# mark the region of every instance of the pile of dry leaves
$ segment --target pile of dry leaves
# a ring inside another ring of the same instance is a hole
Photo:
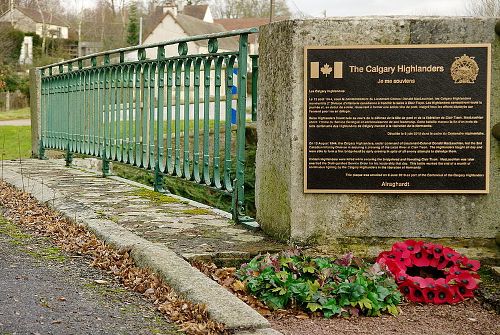
[[[28,229],[37,235],[50,237],[63,250],[91,257],[93,266],[114,274],[127,288],[142,294],[156,306],[159,311],[166,315],[169,320],[178,324],[180,329],[188,334],[224,334],[228,333],[223,324],[218,323],[210,319],[205,306],[187,301],[175,293],[170,287],[166,285],[160,277],[147,269],[136,267],[128,252],[123,250],[118,251],[102,242],[92,233],[39,202],[28,194],[22,192],[0,180],[0,209],[3,209],[3,216],[8,219]]]

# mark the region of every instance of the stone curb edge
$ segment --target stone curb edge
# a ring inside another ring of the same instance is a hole
[[[31,194],[39,201],[48,205],[63,214],[70,219],[84,225],[106,243],[122,250],[129,250],[135,262],[140,266],[148,267],[161,276],[174,290],[193,302],[205,304],[211,318],[224,324],[238,335],[279,335],[280,333],[270,328],[269,322],[254,310],[215,282],[194,268],[185,260],[163,245],[147,241],[122,227],[112,221],[99,219],[95,213],[75,199],[66,197],[45,185],[37,181],[21,175],[7,168],[4,168],[4,181]]]

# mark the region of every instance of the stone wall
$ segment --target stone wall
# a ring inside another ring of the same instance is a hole
[[[303,90],[304,46],[341,45],[492,43],[492,87],[490,128],[500,122],[500,39],[494,30],[499,18],[423,17],[368,17],[363,18],[334,18],[318,20],[298,20],[278,22],[262,27],[259,35],[260,55],[258,129],[259,138],[256,162],[256,194],[257,220],[266,232],[281,239],[304,243],[323,243],[347,237],[361,240],[369,238],[398,238],[402,237],[494,239],[499,230],[500,216],[500,142],[491,136],[490,193],[486,195],[436,194],[309,194],[303,193],[304,135]]]

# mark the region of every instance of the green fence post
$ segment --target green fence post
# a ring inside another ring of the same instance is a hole
[[[38,158],[42,160],[46,160],[44,143],[47,133],[47,127],[46,123],[47,113],[47,103],[49,90],[48,89],[48,83],[45,78],[45,69],[40,70],[35,68],[31,70],[30,69],[31,83],[30,93],[32,98],[31,105],[32,120],[36,119],[37,123],[33,123],[32,127],[37,127],[36,129],[32,129],[32,143],[34,143],[33,138],[34,131],[36,130],[36,138],[39,138],[38,148],[33,147],[33,151],[38,149]],[[32,88],[35,92],[31,92]]]
[[[238,223],[244,224],[250,227],[258,226],[252,218],[245,216],[244,200],[245,202],[244,192],[245,154],[245,148],[246,140],[245,136],[246,118],[246,102],[247,80],[248,37],[248,33],[244,33],[240,35],[238,61],[238,90],[237,113],[237,137],[236,170],[236,178],[234,182],[233,201],[232,215],[234,220]]]

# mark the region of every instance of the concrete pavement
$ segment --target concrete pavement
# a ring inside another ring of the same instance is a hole
[[[269,326],[268,321],[223,288],[191,266],[187,260],[202,258],[209,259],[234,257],[249,258],[256,253],[282,249],[287,247],[266,238],[262,233],[250,231],[233,223],[227,213],[172,195],[160,195],[139,184],[128,182],[120,178],[102,178],[99,173],[76,168],[66,168],[63,160],[35,160],[29,159],[20,161],[3,161],[2,178],[11,184],[30,193],[40,201],[48,204],[68,217],[85,225],[104,241],[120,249],[131,249],[131,254],[139,265],[151,268],[164,277],[175,290],[194,302],[206,304],[211,317],[215,320],[224,323],[229,329],[257,334],[277,334]],[[77,165],[83,165],[76,160]]]

